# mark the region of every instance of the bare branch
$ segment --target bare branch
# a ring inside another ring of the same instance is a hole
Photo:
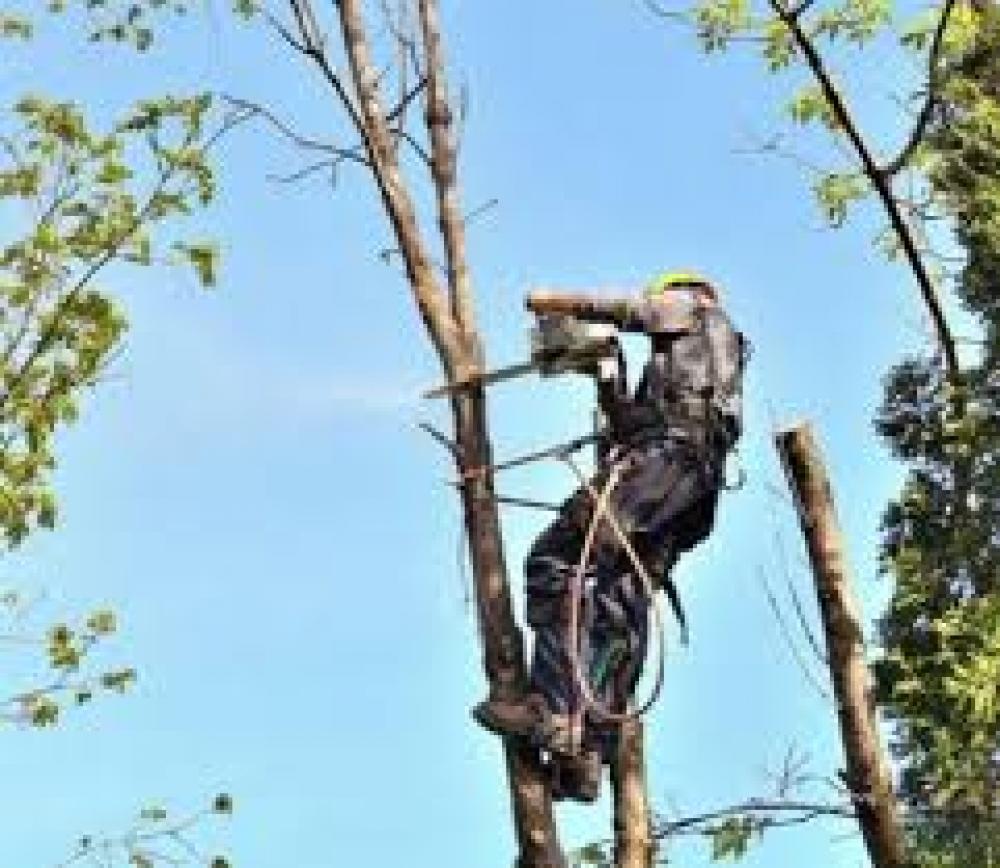
[[[441,445],[447,449],[455,458],[461,458],[460,452],[456,443],[442,432],[436,428],[430,423],[426,421],[419,423],[418,427],[426,432]]]
[[[345,148],[305,136],[297,132],[268,108],[245,99],[223,94],[223,99],[231,106],[246,112],[248,118],[259,117],[263,119],[285,138],[298,147],[306,150],[324,152],[339,161],[352,161],[370,168],[370,163],[365,157],[360,146]]]
[[[776,597],[770,587],[762,571],[759,576],[765,595],[775,619],[779,626],[781,634],[795,661],[806,680],[817,692],[826,703],[832,701],[832,696],[827,688],[823,686],[809,667],[793,638]]]
[[[383,14],[390,32],[395,40],[400,51],[400,67],[404,70],[411,65],[418,78],[424,78],[417,40],[409,28],[409,20],[407,0],[399,0],[399,21],[395,20],[387,0],[380,0]]]
[[[499,205],[499,199],[495,198],[491,198],[482,204],[478,206],[464,216],[463,221],[467,226],[494,209]]]
[[[798,20],[803,15],[815,4],[816,0],[802,0],[791,10],[791,14]]]
[[[297,183],[323,170],[329,170],[329,179],[332,187],[337,183],[337,169],[341,161],[337,158],[328,158],[307,165],[291,173],[281,174],[271,173],[266,176],[268,181],[281,184],[292,184]]]
[[[433,164],[430,155],[421,143],[410,133],[401,127],[397,126],[393,126],[390,130],[390,132],[396,140],[405,141],[425,166],[431,168]]]
[[[956,0],[945,0],[934,34],[928,57],[928,80],[925,98],[909,138],[898,155],[881,169],[882,173],[887,176],[893,176],[904,169],[923,140],[935,109],[939,102],[940,79],[939,74],[940,56],[943,44],[943,39],[952,12],[956,4]]]
[[[850,803],[819,803],[807,801],[755,799],[673,820],[657,817],[654,835],[661,840],[680,834],[711,835],[712,828],[718,821],[734,817],[754,817],[760,828],[773,828],[804,823],[820,817],[829,817],[843,819],[856,819],[856,808]]]
[[[828,658],[821,648],[817,639],[807,619],[801,599],[791,581],[790,576],[786,576],[787,589],[802,630],[817,660],[825,666],[829,665]]]
[[[315,64],[349,113],[362,141],[369,167],[405,267],[406,276],[419,313],[449,381],[467,381],[479,370],[479,340],[472,317],[459,318],[455,311],[471,310],[471,299],[464,267],[464,240],[456,195],[455,216],[450,229],[441,228],[448,254],[449,280],[447,292],[434,268],[412,194],[401,171],[397,149],[403,139],[419,154],[424,150],[403,131],[405,105],[398,117],[398,129],[386,118],[377,84],[377,72],[363,16],[362,0],[335,0],[354,100],[311,34],[308,0],[289,0],[302,32],[306,58]],[[527,679],[523,638],[513,612],[492,474],[487,473],[468,480],[460,492],[472,563],[484,670],[493,695],[513,695],[524,690]],[[552,812],[550,789],[533,749],[515,740],[504,740],[503,748],[522,868],[553,868],[563,865]],[[470,388],[452,397],[456,465],[462,474],[470,468],[492,466],[492,453],[483,388]],[[437,108],[443,88],[443,59],[434,16],[425,3],[422,8],[428,63],[429,106]],[[443,188],[455,193],[453,180],[443,185],[433,166],[439,164],[441,150],[432,135],[431,171],[440,196]],[[431,110],[428,120],[433,131],[438,113]]]
[[[279,36],[282,40],[297,52],[303,54],[308,54],[308,49],[304,43],[295,37],[289,28],[269,10],[265,9],[263,12],[264,20]]]
[[[873,864],[885,868],[902,868],[911,864],[903,831],[901,809],[894,790],[890,763],[881,739],[870,690],[870,675],[865,657],[860,609],[854,590],[835,510],[830,482],[809,424],[802,424],[775,434],[775,444],[790,486],[802,507],[799,517],[813,569],[816,592],[828,652],[829,668],[846,764],[845,779],[857,807],[858,825]]]
[[[398,241],[415,299],[430,336],[450,376],[461,375],[455,368],[471,361],[461,347],[456,344],[457,332],[456,324],[445,305],[418,225],[415,208],[399,172],[392,146],[392,135],[379,102],[375,82],[375,70],[358,0],[340,0],[338,6],[344,42],[355,90],[359,99],[358,120],[375,179]],[[329,66],[323,57],[315,57],[329,78]]]
[[[426,75],[412,88],[404,94],[399,103],[387,114],[386,120],[389,124],[401,118],[406,109],[412,102],[424,89],[428,82]]]
[[[436,0],[418,0],[418,5],[427,69],[426,121],[431,143],[432,172],[437,199],[439,225],[445,248],[451,309],[457,325],[467,343],[475,332],[475,319],[470,278],[466,256],[465,230],[458,199],[453,117],[448,98],[438,11]]]

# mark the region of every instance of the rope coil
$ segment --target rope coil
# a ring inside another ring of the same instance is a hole
[[[576,713],[581,716],[588,710],[605,722],[619,724],[641,719],[657,702],[661,694],[664,680],[666,651],[665,628],[661,605],[652,579],[608,503],[623,469],[622,461],[611,460],[608,479],[599,494],[571,457],[567,454],[560,457],[571,469],[592,500],[594,508],[579,559],[571,579],[571,601],[568,630],[570,666],[576,689],[583,701],[583,707]],[[592,553],[599,524],[602,518],[606,519],[641,582],[643,592],[651,602],[658,650],[654,684],[649,697],[635,710],[615,713],[594,696],[580,657],[579,621],[583,600],[583,578]]]

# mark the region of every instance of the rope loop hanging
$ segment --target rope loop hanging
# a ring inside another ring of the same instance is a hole
[[[593,503],[594,507],[579,560],[571,578],[571,603],[569,617],[569,657],[573,678],[586,710],[592,712],[604,722],[619,724],[640,719],[655,705],[661,695],[665,672],[666,645],[664,620],[660,601],[650,574],[610,507],[609,501],[622,471],[622,462],[611,459],[608,479],[599,493],[568,454],[561,457],[573,472]],[[579,626],[583,597],[583,580],[593,549],[599,524],[602,519],[606,520],[641,582],[643,592],[651,602],[658,647],[654,684],[649,697],[634,710],[616,712],[608,708],[594,696],[580,658],[579,639]]]

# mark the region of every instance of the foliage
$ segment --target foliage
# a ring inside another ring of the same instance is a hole
[[[0,165],[0,205],[13,214],[31,214],[26,226],[0,238],[0,458],[0,530],[9,544],[19,543],[35,525],[51,527],[55,520],[55,497],[48,483],[55,461],[52,438],[59,427],[76,419],[80,395],[97,381],[124,333],[126,319],[110,295],[93,285],[97,275],[114,262],[148,266],[159,258],[151,231],[170,218],[187,215],[212,200],[216,188],[206,156],[205,120],[211,101],[204,95],[191,98],[169,97],[141,102],[108,131],[92,131],[78,106],[34,96],[22,97],[14,107],[12,128],[2,137],[3,161]],[[215,253],[210,245],[178,242],[175,253],[191,263],[206,286],[215,280]]]
[[[74,865],[99,865],[108,867],[151,868],[158,866],[206,866],[210,868],[232,868],[228,858],[218,855],[208,856],[195,840],[195,833],[212,819],[226,818],[233,813],[233,801],[229,794],[221,793],[215,796],[208,807],[189,814],[176,816],[159,804],[152,804],[142,809],[132,823],[121,833],[114,835],[85,835],[80,838],[72,854],[60,864],[58,868],[67,868]]]
[[[52,527],[56,518],[56,500],[49,483],[55,463],[53,440],[59,428],[76,419],[82,394],[95,384],[120,343],[126,327],[123,312],[111,295],[94,284],[116,262],[144,266],[167,260],[187,262],[206,287],[216,281],[217,251],[212,244],[196,241],[157,242],[153,231],[210,203],[216,190],[207,152],[215,136],[206,130],[212,101],[206,94],[143,100],[105,129],[94,129],[79,105],[30,93],[18,99],[0,128],[0,213],[4,217],[0,239],[0,533],[9,545],[20,543],[35,526]],[[91,40],[115,40],[144,51],[152,38],[149,15],[161,10],[183,11],[184,5],[163,0],[85,0],[54,0],[47,8],[56,13],[75,11],[86,15]],[[37,25],[23,13],[0,12],[0,34],[29,38]]]
[[[98,381],[122,340],[127,323],[118,302],[95,281],[124,266],[148,266],[165,262],[187,264],[205,287],[216,283],[218,253],[213,243],[164,235],[167,227],[209,205],[216,192],[209,150],[234,119],[214,124],[208,95],[151,97],[122,112],[117,121],[98,127],[78,104],[37,94],[18,97],[0,120],[0,536],[5,547],[19,545],[34,528],[54,526],[57,502],[50,483],[56,461],[55,440],[60,430],[76,418],[84,394]],[[29,625],[31,602],[12,592],[0,595],[1,643],[12,649],[39,650],[42,660],[9,659],[5,679],[16,687],[18,676],[29,685],[0,699],[0,722],[43,728],[57,725],[68,708],[88,704],[101,694],[126,692],[136,680],[135,669],[97,667],[92,653],[118,630],[114,612],[102,608],[77,621],[56,623],[43,632]],[[191,836],[209,814],[220,816],[232,813],[232,798],[221,793],[206,810],[174,820],[160,807],[150,807],[120,836],[83,836],[64,865],[86,864],[150,866],[196,864],[228,868],[227,859],[202,857]],[[47,12],[81,17],[91,42],[113,42],[144,52],[153,41],[152,17],[159,12],[183,13],[187,0],[50,0],[33,10],[0,8],[0,39],[29,41],[41,31]]]
[[[818,128],[830,135],[835,145],[846,134],[824,92],[798,49],[785,16],[801,9],[797,17],[807,38],[819,49],[831,48],[835,57],[851,60],[850,50],[867,49],[888,56],[894,40],[900,50],[897,62],[909,61],[908,54],[930,52],[941,15],[941,4],[900,17],[889,0],[844,0],[837,2],[792,3],[787,0],[770,0],[756,9],[749,0],[700,0],[693,7],[688,18],[704,50],[714,52],[731,47],[735,42],[748,42],[757,46],[768,72],[797,76],[807,72],[806,82],[794,88],[785,105],[786,116],[797,126]],[[816,177],[812,185],[817,204],[826,221],[835,228],[844,225],[852,205],[874,192],[870,181],[857,165],[831,166],[828,170],[796,157],[801,166],[809,164]],[[951,10],[942,40],[942,53],[965,51],[975,33],[975,16],[963,0]],[[907,155],[903,168],[923,171],[924,150],[917,148]],[[945,204],[936,198],[944,192],[934,186],[934,205],[941,211]],[[831,73],[833,87],[842,90],[835,74]],[[919,184],[922,175],[909,181]],[[889,253],[893,247],[880,245]]]
[[[56,725],[66,707],[78,707],[89,703],[100,693],[123,693],[135,682],[135,670],[126,667],[95,669],[90,663],[90,653],[115,634],[118,626],[115,614],[107,609],[96,610],[76,623],[58,622],[43,631],[32,625],[31,613],[37,602],[16,591],[0,593],[0,614],[3,626],[0,632],[0,646],[13,650],[33,649],[41,652],[42,661],[9,661],[7,669],[16,668],[19,662],[26,678],[34,685],[0,699],[0,722],[43,728]],[[38,675],[39,664],[48,674]]]
[[[732,860],[737,861],[745,855],[755,835],[760,832],[759,824],[751,816],[733,816],[712,827],[710,832],[712,844],[712,861]]]
[[[605,845],[594,842],[586,845],[570,854],[570,864],[575,868],[609,868],[613,868],[614,862]]]
[[[171,12],[178,15],[186,13],[188,5],[186,0],[49,0],[44,5],[44,11],[55,14],[81,13],[86,19],[86,28],[91,41],[119,43],[129,45],[140,51],[145,51],[151,46],[154,36],[151,20],[154,15],[161,12]],[[0,37],[27,39],[34,35],[36,27],[35,20],[23,11],[9,12],[0,7]]]
[[[884,652],[875,667],[879,700],[895,726],[894,750],[902,771],[902,796],[908,804],[913,851],[927,868],[988,863],[984,855],[998,852],[996,788],[1000,777],[1000,579],[1000,354],[1000,61],[1000,17],[992,3],[980,9],[966,0],[940,2],[901,21],[886,0],[794,4],[772,0],[759,12],[727,0],[702,0],[693,13],[699,40],[711,51],[748,37],[758,44],[770,72],[794,71],[804,62],[786,20],[792,14],[816,49],[839,43],[836,58],[845,58],[844,48],[866,46],[883,53],[893,32],[904,50],[923,53],[926,79],[914,98],[916,125],[902,137],[910,141],[896,159],[879,167],[880,179],[892,193],[902,172],[909,172],[910,218],[927,221],[946,218],[967,261],[954,284],[960,300],[982,327],[981,355],[957,377],[945,375],[940,357],[908,359],[891,370],[876,425],[895,455],[909,466],[908,482],[885,513],[882,564],[894,580],[894,593],[880,629]],[[852,205],[872,192],[872,177],[853,166],[837,171],[818,169],[813,191],[828,223],[843,226]],[[816,126],[836,139],[846,134],[817,76],[790,99],[787,112],[795,124]],[[880,245],[890,258],[899,252],[897,232],[880,234]]]
[[[876,669],[880,697],[896,727],[896,750],[904,765],[903,792],[915,811],[929,818],[913,832],[926,866],[985,864],[984,854],[998,852],[996,787],[1000,776],[1000,704],[996,687],[1000,681],[1000,421],[1000,309],[997,292],[1000,258],[1000,22],[993,10],[981,18],[975,37],[950,58],[953,71],[942,87],[942,101],[926,141],[929,180],[954,222],[957,240],[968,256],[957,286],[964,306],[981,323],[983,340],[978,359],[967,368],[960,384],[945,382],[933,360],[911,359],[896,367],[887,382],[886,397],[877,425],[895,452],[912,466],[903,493],[886,511],[882,562],[895,581],[894,593],[881,627],[885,654]]]

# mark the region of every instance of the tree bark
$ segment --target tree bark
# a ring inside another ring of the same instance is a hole
[[[859,606],[855,596],[829,482],[811,426],[805,423],[776,434],[776,442],[795,500],[812,567],[827,649],[828,663],[835,694],[843,749],[846,760],[846,775],[865,845],[875,868],[904,868],[910,864],[892,781],[890,766],[880,738],[865,657]]]
[[[613,792],[614,859],[616,868],[653,868],[656,846],[653,839],[644,760],[644,727],[641,721],[635,720],[623,723],[620,730],[617,754],[611,766],[611,777]]]
[[[503,550],[502,535],[492,477],[487,473],[467,475],[468,482],[461,489],[465,525],[468,532],[485,672],[493,695],[516,695],[524,692],[527,677],[522,634],[514,618]],[[512,740],[506,740],[504,745],[515,825],[520,851],[516,868],[561,868],[566,864],[558,843],[549,786],[542,774],[534,751]],[[452,399],[459,473],[492,465],[492,453],[483,391],[480,387],[464,390]]]
[[[396,239],[415,304],[449,382],[464,381],[481,368],[483,355],[474,317],[472,288],[466,258],[464,228],[457,191],[453,121],[449,105],[437,0],[418,0],[422,51],[427,83],[426,121],[432,152],[426,159],[438,206],[438,230],[446,255],[446,282],[442,286],[410,186],[399,162],[393,132],[380,97],[380,73],[375,62],[361,0],[339,0],[335,3],[352,87],[347,87],[328,57],[325,38],[309,0],[287,0],[298,29],[297,37],[279,30],[289,44],[315,64],[344,107],[361,140],[385,212]],[[526,679],[523,639],[513,614],[497,505],[491,474],[466,472],[491,465],[491,446],[483,389],[470,387],[452,398],[455,458],[462,479],[461,496],[471,556],[485,672],[492,694],[510,694],[523,689]],[[517,868],[563,868],[565,861],[558,844],[549,788],[533,755],[526,747],[506,741],[504,749],[519,852]]]

